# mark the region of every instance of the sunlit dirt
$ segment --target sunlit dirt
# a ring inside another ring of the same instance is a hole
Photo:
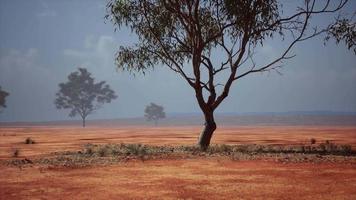
[[[0,199],[356,199],[356,166],[352,164],[330,163],[283,163],[262,160],[252,161],[234,161],[225,157],[204,157],[191,159],[176,159],[172,158],[141,161],[135,160],[104,166],[91,166],[80,168],[46,168],[40,165],[21,168],[11,166],[1,165],[0,184]],[[202,127],[195,126],[187,127],[143,127],[90,127],[86,128],[68,127],[0,127],[0,156],[2,161],[12,159],[12,152],[15,148],[20,150],[19,158],[29,158],[48,155],[53,152],[71,150],[80,150],[85,143],[141,143],[163,145],[194,144]],[[356,127],[327,126],[315,127],[311,126],[243,127],[219,127],[213,139],[213,143],[242,144],[248,143],[279,144],[308,144],[311,138],[315,138],[317,142],[332,141],[338,144],[351,144],[355,149],[356,145]],[[27,137],[34,139],[36,144],[23,144]]]

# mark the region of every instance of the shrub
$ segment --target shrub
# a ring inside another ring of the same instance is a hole
[[[298,146],[295,148],[295,152],[298,153],[304,153],[305,152],[305,148],[304,145],[300,145],[302,146]]]
[[[315,144],[316,143],[316,139],[315,138],[311,138],[310,141],[311,144]]]
[[[144,145],[140,144],[127,144],[126,147],[125,151],[126,155],[137,155],[135,156],[143,155],[147,154],[147,151]]]
[[[12,157],[18,157],[20,153],[20,150],[16,148],[13,150]]]
[[[233,148],[233,152],[248,152],[248,145],[235,145]]]
[[[340,145],[339,149],[340,153],[344,154],[348,154],[352,153],[352,149],[351,145]]]
[[[325,152],[326,150],[326,145],[324,143],[320,143],[319,146],[319,148],[321,152]]]
[[[94,145],[92,144],[85,144],[84,147],[84,154],[91,155],[94,153],[94,149],[93,151]]]
[[[351,145],[338,145],[328,140],[326,140],[325,143],[320,143],[318,147],[314,152],[322,153],[333,154],[341,154],[346,155],[356,153],[352,151],[352,149]]]
[[[222,144],[219,144],[210,146],[209,147],[207,150],[208,153],[212,154],[216,153],[221,154],[230,154],[233,150],[231,145]]]
[[[337,150],[337,145],[336,145],[328,140],[327,139],[325,143],[326,151],[331,153],[333,152],[336,152]]]
[[[198,146],[194,146],[182,145],[177,147],[174,149],[178,152],[189,152],[194,153],[202,151],[200,150],[202,149]]]
[[[108,151],[107,153],[111,155],[119,155],[121,153],[120,148],[120,146],[118,145],[107,145],[107,151]]]
[[[96,157],[111,157],[111,159],[136,158],[143,160],[150,157],[153,158],[175,154],[187,156],[188,155],[195,155],[204,156],[215,155],[239,157],[259,155],[282,154],[318,154],[351,155],[355,154],[350,145],[337,145],[329,141],[315,145],[273,145],[255,144],[233,145],[220,144],[216,145],[212,145],[204,151],[199,146],[193,145],[169,146],[155,146],[139,144],[108,144],[100,145],[86,144],[81,152],[81,153],[76,152],[67,155],[79,157],[83,159],[91,158],[96,159]]]
[[[304,152],[307,153],[312,153],[312,147],[310,146],[304,146]]]
[[[100,157],[104,157],[108,155],[108,150],[107,146],[103,146],[99,148],[97,152]]]
[[[35,140],[31,139],[33,138],[28,137],[27,139],[26,137],[25,144],[35,144],[36,143]]]

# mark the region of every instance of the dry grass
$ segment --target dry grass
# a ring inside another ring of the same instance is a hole
[[[227,145],[223,144],[217,145],[212,145],[204,151],[197,146],[182,145],[178,146],[156,146],[140,144],[106,144],[102,145],[86,144],[82,150],[78,151],[73,151],[55,152],[50,156],[37,158],[32,160],[27,158],[23,159],[14,159],[3,162],[9,166],[15,166],[22,167],[34,164],[49,165],[53,167],[67,167],[74,168],[101,165],[107,165],[130,160],[141,160],[141,161],[173,158],[178,159],[195,159],[203,157],[208,158],[216,157],[225,158],[229,158],[233,160],[267,160],[287,163],[288,162],[311,162],[315,163],[326,162],[334,162],[352,164],[356,164],[356,152],[352,150],[349,145],[338,145],[328,141],[317,146],[293,145],[295,146],[267,145]]]

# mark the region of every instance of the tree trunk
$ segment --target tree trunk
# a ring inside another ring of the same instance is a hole
[[[85,118],[82,118],[82,126],[85,127],[86,126],[85,122]]]
[[[214,116],[213,112],[209,112],[211,113],[205,113],[205,123],[204,128],[200,135],[198,140],[198,144],[202,150],[206,150],[210,144],[211,139],[213,134],[217,127],[216,128],[216,124],[214,120]]]

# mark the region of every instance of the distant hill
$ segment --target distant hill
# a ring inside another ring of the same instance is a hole
[[[283,112],[279,113],[275,112],[261,113],[217,113],[215,118],[219,126],[293,126],[300,125],[309,126],[313,125],[318,126],[356,126],[356,113],[350,112],[311,111],[303,112],[298,111],[294,112]],[[180,126],[203,125],[204,121],[202,115],[198,113],[168,113],[167,118],[159,121],[159,126]],[[143,126],[152,125],[153,123],[147,121],[142,117],[138,117],[134,118],[109,119],[93,120],[88,120],[88,126]],[[75,126],[79,126],[81,122],[78,120],[69,120],[67,121],[32,122],[6,122],[0,123],[0,126]]]

